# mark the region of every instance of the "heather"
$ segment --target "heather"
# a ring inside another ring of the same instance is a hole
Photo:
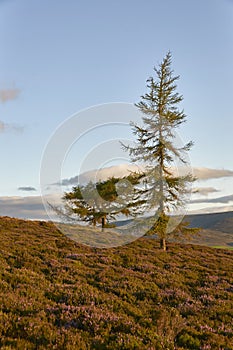
[[[0,288],[0,349],[136,349],[140,350],[167,349],[233,349],[233,332],[232,328],[233,310],[233,251],[189,244],[169,243],[167,253],[159,249],[159,243],[151,238],[141,238],[130,244],[115,248],[107,249],[90,248],[72,241],[58,231],[52,223],[19,220],[2,217],[0,221],[0,267],[1,271]]]

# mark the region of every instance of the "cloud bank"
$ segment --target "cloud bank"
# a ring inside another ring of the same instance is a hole
[[[44,207],[43,201],[41,196],[27,196],[23,197],[19,196],[4,196],[0,198],[0,216],[8,216],[20,218],[24,219],[45,220],[51,220],[46,211]],[[54,205],[60,204],[60,196],[55,194],[54,195],[50,194],[44,198],[45,202],[48,202]],[[52,211],[48,213],[53,217],[53,213]],[[54,217],[55,219],[55,214]]]
[[[233,194],[231,195],[229,195],[215,198],[197,199],[191,201],[192,205],[194,203],[198,204],[196,203],[221,203],[225,204],[228,203],[233,202]]]
[[[24,219],[41,219],[48,220],[48,217],[44,208],[41,197],[37,196],[29,197],[0,197],[0,210],[1,216],[7,216],[16,217]]]
[[[204,180],[220,178],[227,177],[233,177],[233,172],[232,170],[222,169],[215,169],[200,167],[196,167],[198,168],[193,168],[193,172],[195,177],[197,177],[198,180]]]
[[[49,217],[44,207],[41,196],[32,196],[22,197],[16,196],[14,197],[0,197],[0,210],[1,216],[7,216],[20,218],[24,219],[43,220],[49,221],[53,217],[53,213],[51,212]],[[208,199],[205,201],[201,200],[197,200],[191,201],[191,204],[199,203],[220,204],[218,205],[224,204],[221,206],[215,206],[192,210],[190,207],[189,214],[205,213],[220,212],[229,211],[233,211],[233,195],[229,195],[231,196],[227,196],[214,199]],[[52,204],[60,204],[59,198],[51,195],[51,196],[45,199]],[[57,217],[54,214],[54,219]]]
[[[187,213],[190,214],[200,214],[217,213],[233,211],[233,205],[229,205],[225,206],[221,206],[207,207],[204,210],[202,209],[191,210]]]
[[[18,196],[14,197],[0,197],[0,216],[9,216],[28,219],[51,220],[47,214],[40,196],[27,196],[23,197]],[[79,183],[86,183],[90,181],[101,180],[107,179],[112,176],[121,177],[128,175],[131,171],[143,171],[137,165],[124,164],[96,170],[89,171],[77,176],[62,180],[62,185],[66,186],[71,185],[73,186]],[[203,204],[208,203],[214,205],[209,208],[191,210],[192,213],[202,213],[226,211],[233,210],[233,194],[216,198],[201,198],[192,200],[190,204]],[[199,179],[207,180],[214,178],[219,178],[227,176],[233,176],[233,171],[229,170],[224,170],[204,168],[194,168],[195,173],[199,175]],[[198,187],[192,192],[205,196],[219,191],[213,187]],[[44,199],[53,205],[60,204],[61,191],[55,195],[54,193],[49,195]],[[33,186],[22,186],[17,189],[20,191],[32,192],[36,190]],[[52,190],[53,186],[49,189]]]

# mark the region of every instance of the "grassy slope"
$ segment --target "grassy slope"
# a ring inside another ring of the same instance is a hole
[[[170,244],[167,253],[160,251],[155,240],[142,238],[131,244],[117,248],[99,250],[79,245],[65,237],[50,223],[25,221],[7,218],[0,218],[0,349],[136,349],[140,350],[169,349],[233,349],[233,333],[232,329],[233,307],[233,251],[188,245]]]

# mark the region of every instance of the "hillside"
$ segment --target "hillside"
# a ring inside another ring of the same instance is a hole
[[[199,226],[200,226],[205,229],[209,229],[221,231],[226,233],[230,233],[233,234],[233,212],[231,211],[229,212],[212,213],[208,214],[201,214],[191,215],[187,216],[187,218],[190,222],[192,227]]]
[[[114,350],[121,349],[155,350],[160,349],[233,349],[233,332],[232,328],[233,308],[233,251],[200,246],[170,243],[166,253],[160,250],[155,239],[142,238],[128,245],[109,249],[96,249],[79,245],[61,234],[52,223],[27,221],[2,217],[0,221],[0,349],[38,349],[110,349]]]
[[[209,246],[218,246],[233,247],[233,211],[229,212],[215,213],[207,214],[203,214],[189,215],[184,219],[190,222],[190,227],[201,227],[202,229],[199,236],[193,240],[193,243],[201,244]]]

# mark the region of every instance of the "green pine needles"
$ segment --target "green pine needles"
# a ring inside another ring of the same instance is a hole
[[[178,127],[186,121],[186,116],[183,110],[179,109],[179,104],[183,100],[183,96],[176,91],[177,87],[176,82],[180,76],[174,76],[171,67],[171,53],[168,52],[159,67],[154,69],[155,77],[150,77],[147,81],[147,87],[148,91],[145,95],[141,96],[141,101],[135,105],[143,114],[142,120],[143,124],[139,125],[132,123],[133,132],[137,140],[135,146],[123,146],[129,154],[133,162],[142,162],[145,166],[145,171],[142,178],[142,184],[138,189],[138,193],[144,202],[143,207],[144,212],[155,211],[155,222],[149,233],[156,234],[160,237],[160,244],[162,249],[166,250],[166,239],[168,236],[167,228],[169,219],[169,215],[174,209],[178,209],[185,205],[185,198],[190,189],[190,184],[195,180],[191,173],[184,175],[180,175],[174,172],[174,168],[178,161],[185,166],[187,163],[185,154],[192,147],[193,143],[189,142],[185,145],[181,147],[176,146],[175,141],[175,132]],[[184,224],[179,224],[174,231],[175,234],[193,233],[198,230],[189,228]]]
[[[112,177],[105,180],[94,183],[91,181],[85,185],[78,185],[73,187],[71,191],[64,193],[63,199],[64,205],[61,207],[54,206],[50,204],[50,206],[56,213],[59,217],[66,221],[78,220],[84,223],[88,223],[94,227],[100,224],[103,229],[109,227],[114,227],[115,225],[112,221],[116,220],[116,217],[120,215],[129,216],[135,216],[140,203],[137,198],[136,190],[134,186],[139,183],[139,177],[129,175],[125,177],[121,178]]]

